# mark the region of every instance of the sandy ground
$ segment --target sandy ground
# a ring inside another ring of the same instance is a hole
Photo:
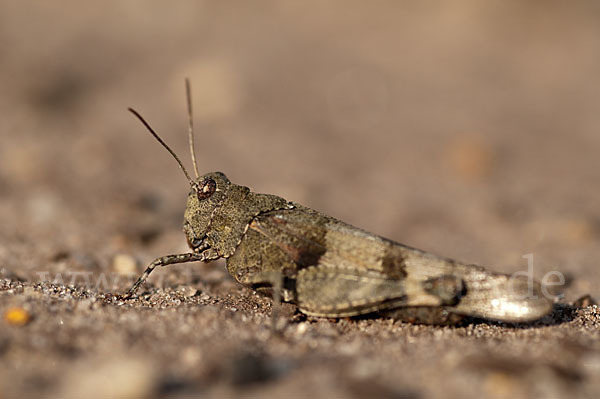
[[[573,301],[586,294],[600,297],[600,185],[600,111],[600,7],[592,1],[463,2],[265,2],[251,6],[201,2],[108,1],[91,5],[74,1],[0,3],[0,397],[247,397],[547,397],[600,397],[600,309]],[[271,301],[235,284],[221,263],[180,265],[156,272],[135,302],[116,299],[154,257],[187,250],[181,226],[188,185],[174,163],[125,109],[132,105],[142,112],[188,165],[183,77],[193,80],[200,171],[223,170],[233,182],[285,197],[381,235],[438,254],[509,273],[526,270],[531,255],[535,279],[566,277],[554,313],[528,326],[468,320],[457,327],[418,326],[374,318],[330,320],[303,317],[291,305],[284,308],[280,335],[270,331]]]

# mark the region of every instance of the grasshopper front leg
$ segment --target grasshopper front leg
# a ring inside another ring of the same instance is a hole
[[[160,257],[151,262],[144,272],[131,287],[123,297],[124,299],[131,298],[137,290],[145,281],[156,267],[166,266],[175,264],[192,262],[197,261],[204,261],[208,258],[204,251],[201,253],[192,253],[176,254]]]

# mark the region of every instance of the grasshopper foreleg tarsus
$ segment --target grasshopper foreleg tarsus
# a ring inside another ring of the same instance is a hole
[[[175,264],[192,262],[195,261],[202,261],[206,259],[203,253],[184,253],[182,254],[176,254],[160,257],[151,262],[150,264],[143,273],[131,287],[123,297],[124,299],[131,298],[142,284],[143,284],[156,267],[161,267]]]

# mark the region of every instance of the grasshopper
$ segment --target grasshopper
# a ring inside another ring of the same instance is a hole
[[[224,258],[230,275],[238,282],[258,292],[272,297],[276,305],[281,300],[295,304],[301,313],[312,316],[334,318],[364,315],[386,316],[404,321],[432,324],[454,324],[466,316],[509,322],[523,322],[539,319],[553,309],[553,300],[542,295],[541,284],[528,279],[490,272],[480,266],[466,264],[404,245],[360,229],[314,210],[275,195],[254,193],[247,187],[232,183],[222,172],[213,172],[199,176],[195,157],[190,86],[186,78],[186,90],[189,122],[188,135],[191,156],[196,178],[192,179],[180,160],[137,111],[129,109],[178,163],[190,185],[183,227],[191,252],[160,257],[152,262],[124,296],[131,298],[156,267],[195,261],[207,262]]]

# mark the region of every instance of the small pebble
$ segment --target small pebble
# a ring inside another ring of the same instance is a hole
[[[590,306],[597,305],[597,302],[588,294],[587,294],[583,296],[574,301],[573,304],[576,307],[580,308],[584,308]]]
[[[210,296],[204,293],[202,295],[201,293],[200,300],[205,301],[206,301],[210,299]]]
[[[16,326],[23,326],[27,324],[31,321],[31,316],[29,312],[23,308],[19,307],[15,307],[13,308],[9,308],[4,314],[4,318],[5,322],[11,325]]]
[[[195,296],[198,292],[198,290],[192,287],[188,286],[182,286],[184,287],[180,287],[179,290],[185,297],[191,297]]]
[[[307,331],[308,327],[308,323],[299,323],[296,330],[298,334],[302,335],[303,334]]]

